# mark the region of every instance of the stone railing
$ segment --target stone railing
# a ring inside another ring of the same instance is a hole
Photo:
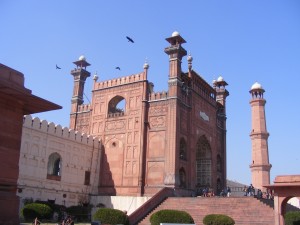
[[[174,190],[171,188],[169,188],[165,187],[158,192],[151,198],[147,201],[141,206],[137,209],[131,214],[129,216],[129,220],[131,225],[136,225],[140,221],[149,213],[156,207],[161,203],[168,197],[174,196]]]

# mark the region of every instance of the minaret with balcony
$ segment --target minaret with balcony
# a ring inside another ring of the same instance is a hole
[[[84,85],[87,77],[90,77],[91,73],[86,70],[86,67],[91,65],[85,60],[87,59],[83,56],[80,56],[78,60],[72,63],[76,64],[76,68],[71,71],[71,75],[73,75],[74,79],[73,94],[71,102],[70,124],[70,129],[78,130],[77,129],[78,109],[79,106],[83,104],[84,100],[83,99],[84,89]]]
[[[250,134],[251,139],[252,143],[252,162],[250,166],[252,178],[252,185],[258,189],[265,190],[264,185],[270,185],[270,170],[272,166],[269,162],[268,144],[268,140],[269,134],[267,131],[266,123],[265,108],[266,101],[263,95],[265,91],[260,84],[256,82],[256,83],[252,85],[251,90],[249,91],[252,97],[250,101],[252,116],[252,130]]]

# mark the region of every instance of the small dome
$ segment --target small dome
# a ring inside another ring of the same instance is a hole
[[[93,77],[93,80],[96,81],[98,80],[98,77],[97,72],[96,72]]]
[[[251,90],[256,89],[263,89],[262,85],[257,82],[256,82],[252,85]]]
[[[86,59],[84,55],[81,55],[79,58],[80,61],[86,61]]]
[[[144,69],[148,69],[149,67],[149,65],[146,61],[143,66]]]
[[[219,76],[217,80],[219,82],[225,81],[224,80],[222,76],[221,76]]]
[[[193,58],[190,53],[187,58],[188,63],[189,62],[192,62],[193,60]]]
[[[172,34],[172,37],[179,36],[180,35],[178,31],[174,31]]]

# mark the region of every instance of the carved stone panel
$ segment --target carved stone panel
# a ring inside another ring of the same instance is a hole
[[[151,158],[165,157],[165,131],[161,131],[159,132],[154,132],[150,133],[149,138],[148,156]]]
[[[147,184],[150,185],[156,185],[163,184],[164,180],[164,162],[148,162],[147,167]]]
[[[125,120],[120,120],[116,121],[106,122],[106,126],[105,129],[106,131],[121,130],[125,128]]]
[[[164,116],[159,116],[155,117],[150,117],[149,121],[150,123],[150,127],[157,128],[162,128],[166,126],[166,117]]]

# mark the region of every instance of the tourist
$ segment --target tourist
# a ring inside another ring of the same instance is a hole
[[[40,225],[41,224],[39,220],[37,218],[37,216],[32,224],[35,225]]]
[[[229,186],[228,185],[226,192],[227,190],[227,197],[230,197],[231,195],[231,190]]]

